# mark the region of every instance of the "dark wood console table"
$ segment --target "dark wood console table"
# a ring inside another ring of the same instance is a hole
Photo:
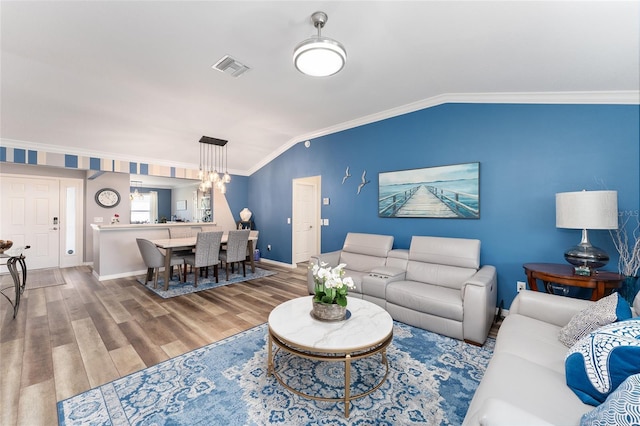
[[[592,275],[588,276],[576,275],[572,266],[568,264],[538,263],[528,263],[523,265],[527,277],[529,288],[534,291],[538,291],[537,280],[541,280],[547,292],[549,288],[549,283],[554,283],[569,286],[592,289],[592,293],[591,300],[596,301],[611,293],[615,289],[620,287],[625,277],[616,273],[604,271],[595,271]]]

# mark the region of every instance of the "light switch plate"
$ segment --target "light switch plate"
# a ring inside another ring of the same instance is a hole
[[[328,205],[330,204],[330,200],[327,196],[327,198],[323,198],[323,205]]]
[[[94,217],[94,218],[93,222],[96,223],[103,223],[103,217]]]

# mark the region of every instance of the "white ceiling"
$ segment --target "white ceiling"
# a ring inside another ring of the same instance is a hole
[[[3,144],[18,144],[81,154],[106,155],[125,160],[198,167],[200,136],[228,139],[229,171],[240,174],[250,174],[292,144],[354,122],[367,121],[436,99],[478,100],[502,93],[581,92],[615,92],[627,101],[637,99],[640,88],[640,2],[593,1],[471,1],[467,2],[447,1],[334,1],[252,2],[246,1],[26,2],[1,1],[1,136]],[[309,16],[318,9],[330,16],[322,34],[340,41],[347,49],[348,61],[344,70],[333,77],[316,79],[302,75],[292,66],[292,47],[315,33]],[[211,69],[211,65],[228,53],[252,69],[237,79]]]

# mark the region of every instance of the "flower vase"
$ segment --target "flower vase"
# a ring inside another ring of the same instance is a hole
[[[341,306],[337,304],[330,304],[314,301],[312,301],[312,308],[311,315],[316,319],[322,321],[341,321],[346,319],[347,310],[346,307]]]
[[[620,295],[631,305],[633,305],[634,300],[640,289],[640,281],[637,276],[626,276],[619,291]]]

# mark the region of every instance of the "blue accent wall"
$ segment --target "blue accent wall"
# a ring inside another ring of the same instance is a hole
[[[445,104],[313,139],[309,148],[304,148],[303,140],[250,176],[248,184],[248,206],[260,223],[260,245],[272,244],[271,252],[262,251],[263,257],[287,263],[292,261],[291,228],[286,219],[292,216],[292,179],[320,175],[322,179],[322,197],[330,197],[330,205],[322,207],[322,218],[329,219],[330,226],[322,228],[322,252],[340,249],[347,232],[366,232],[394,235],[394,248],[408,248],[412,235],[476,238],[482,241],[481,263],[496,265],[498,273],[498,299],[508,308],[516,293],[516,281],[526,280],[521,264],[529,262],[547,262],[564,263],[563,252],[580,241],[580,231],[555,228],[555,193],[582,190],[618,190],[619,210],[638,210],[640,206],[640,107],[635,105]],[[480,219],[448,219],[382,218],[377,217],[378,172],[463,163],[480,161]],[[591,231],[590,237],[593,244],[611,254],[611,262],[603,269],[616,271],[617,255],[607,231]],[[357,187],[364,169],[370,182],[358,196]],[[352,175],[345,184],[341,183],[347,165]],[[232,206],[234,213],[244,206]]]
[[[248,196],[249,177],[245,176],[231,175],[231,182],[226,185],[227,189],[225,196],[230,209],[236,221],[240,220],[239,212],[245,207],[249,207]],[[252,214],[252,220],[257,220],[256,216]],[[216,220],[214,216],[214,222]]]

